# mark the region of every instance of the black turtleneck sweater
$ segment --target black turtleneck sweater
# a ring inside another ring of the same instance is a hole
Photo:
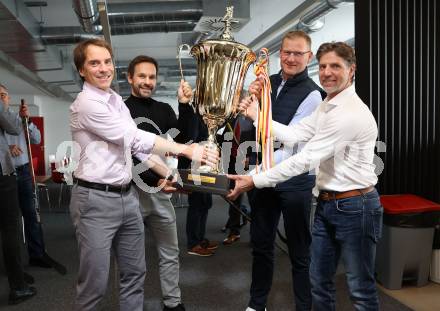
[[[189,104],[179,104],[179,119],[177,119],[174,111],[170,105],[166,103],[157,101],[151,98],[142,98],[131,95],[126,99],[125,103],[128,108],[133,119],[141,117],[147,119],[138,124],[138,128],[158,135],[167,133],[167,131],[174,128],[179,130],[179,135],[173,139],[177,142],[184,143],[190,139],[189,134],[191,130],[190,127],[195,121],[196,116]],[[150,186],[156,187],[160,177],[150,169],[140,174],[140,176],[145,183]],[[140,161],[133,157],[133,162],[136,166]]]
[[[147,122],[143,121],[142,123],[138,124],[138,128],[155,134],[165,134],[169,129],[178,127],[178,123],[175,112],[169,104],[162,102],[157,101],[151,98],[141,98],[131,95],[125,102],[130,112],[133,119],[140,117],[149,119],[150,121]],[[151,124],[153,121],[155,125]]]

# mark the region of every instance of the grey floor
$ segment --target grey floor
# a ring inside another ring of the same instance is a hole
[[[180,258],[181,266],[180,284],[184,303],[188,311],[215,311],[246,310],[250,280],[251,258],[249,243],[249,225],[243,228],[241,241],[231,246],[221,246],[214,256],[206,258],[197,257],[186,254],[185,239],[185,230],[186,208],[176,208],[181,254]],[[48,210],[44,202],[42,202],[46,244],[49,254],[67,267],[69,273],[63,277],[51,269],[33,268],[26,265],[25,269],[35,277],[38,295],[30,300],[13,307],[7,305],[8,288],[2,261],[0,259],[0,310],[42,310],[46,311],[70,310],[74,294],[75,279],[78,266],[78,256],[72,227],[66,207],[68,202],[63,202],[62,207]],[[277,248],[274,281],[268,304],[268,311],[294,310],[289,263],[287,255]],[[145,301],[144,310],[153,311],[162,310],[157,264],[158,260],[152,240],[147,230],[147,265],[148,269],[145,287]],[[208,218],[207,237],[212,240],[221,241],[225,236],[220,230],[227,218],[227,207],[220,197],[216,197]],[[113,268],[106,297],[100,306],[100,310],[117,310],[117,287]],[[337,291],[337,310],[352,310],[343,276],[341,273],[336,277]],[[400,311],[411,310],[380,291],[381,310],[392,311]],[[57,189],[51,189],[52,202],[56,202]]]

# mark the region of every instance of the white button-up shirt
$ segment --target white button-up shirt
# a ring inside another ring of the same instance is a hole
[[[376,121],[368,108],[357,95],[352,85],[330,100],[325,99],[311,115],[303,119],[299,123],[289,127],[273,121],[273,128],[275,136],[287,146],[291,146],[302,142],[306,142],[302,150],[271,169],[253,176],[254,185],[258,188],[271,187],[292,177],[308,171],[319,166],[319,170],[316,182],[318,190],[325,190],[342,192],[356,189],[360,189],[375,185],[377,181],[377,177],[374,171],[374,150],[378,133]]]
[[[138,155],[150,153],[154,145],[156,135],[138,129],[121,97],[111,89],[107,92],[97,88],[85,82],[82,91],[70,107],[71,116],[70,123],[73,141],[78,144],[74,147],[74,161],[79,162],[73,176],[87,181],[115,185],[129,184],[132,178],[132,161],[131,154]]]

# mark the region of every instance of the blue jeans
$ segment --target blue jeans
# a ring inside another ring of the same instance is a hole
[[[17,182],[18,190],[19,206],[23,216],[24,222],[25,234],[28,253],[30,258],[41,258],[45,253],[45,248],[42,229],[40,224],[37,219],[37,216],[34,204],[35,204],[32,182],[32,178],[29,169],[29,164],[27,164],[17,169]]]
[[[310,278],[312,287],[313,308],[317,311],[326,310],[335,310],[335,297],[334,276],[341,256],[345,267],[350,297],[356,310],[379,310],[374,274],[374,268],[376,248],[376,244],[381,236],[383,209],[381,205],[377,191],[373,190],[367,194],[344,199],[327,201],[318,200],[312,234]]]

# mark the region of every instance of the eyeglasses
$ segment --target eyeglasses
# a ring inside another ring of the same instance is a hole
[[[288,51],[282,50],[281,53],[282,56],[286,58],[290,56],[294,56],[296,58],[302,57],[304,55],[311,52],[312,51],[303,51],[305,52],[297,51]]]

